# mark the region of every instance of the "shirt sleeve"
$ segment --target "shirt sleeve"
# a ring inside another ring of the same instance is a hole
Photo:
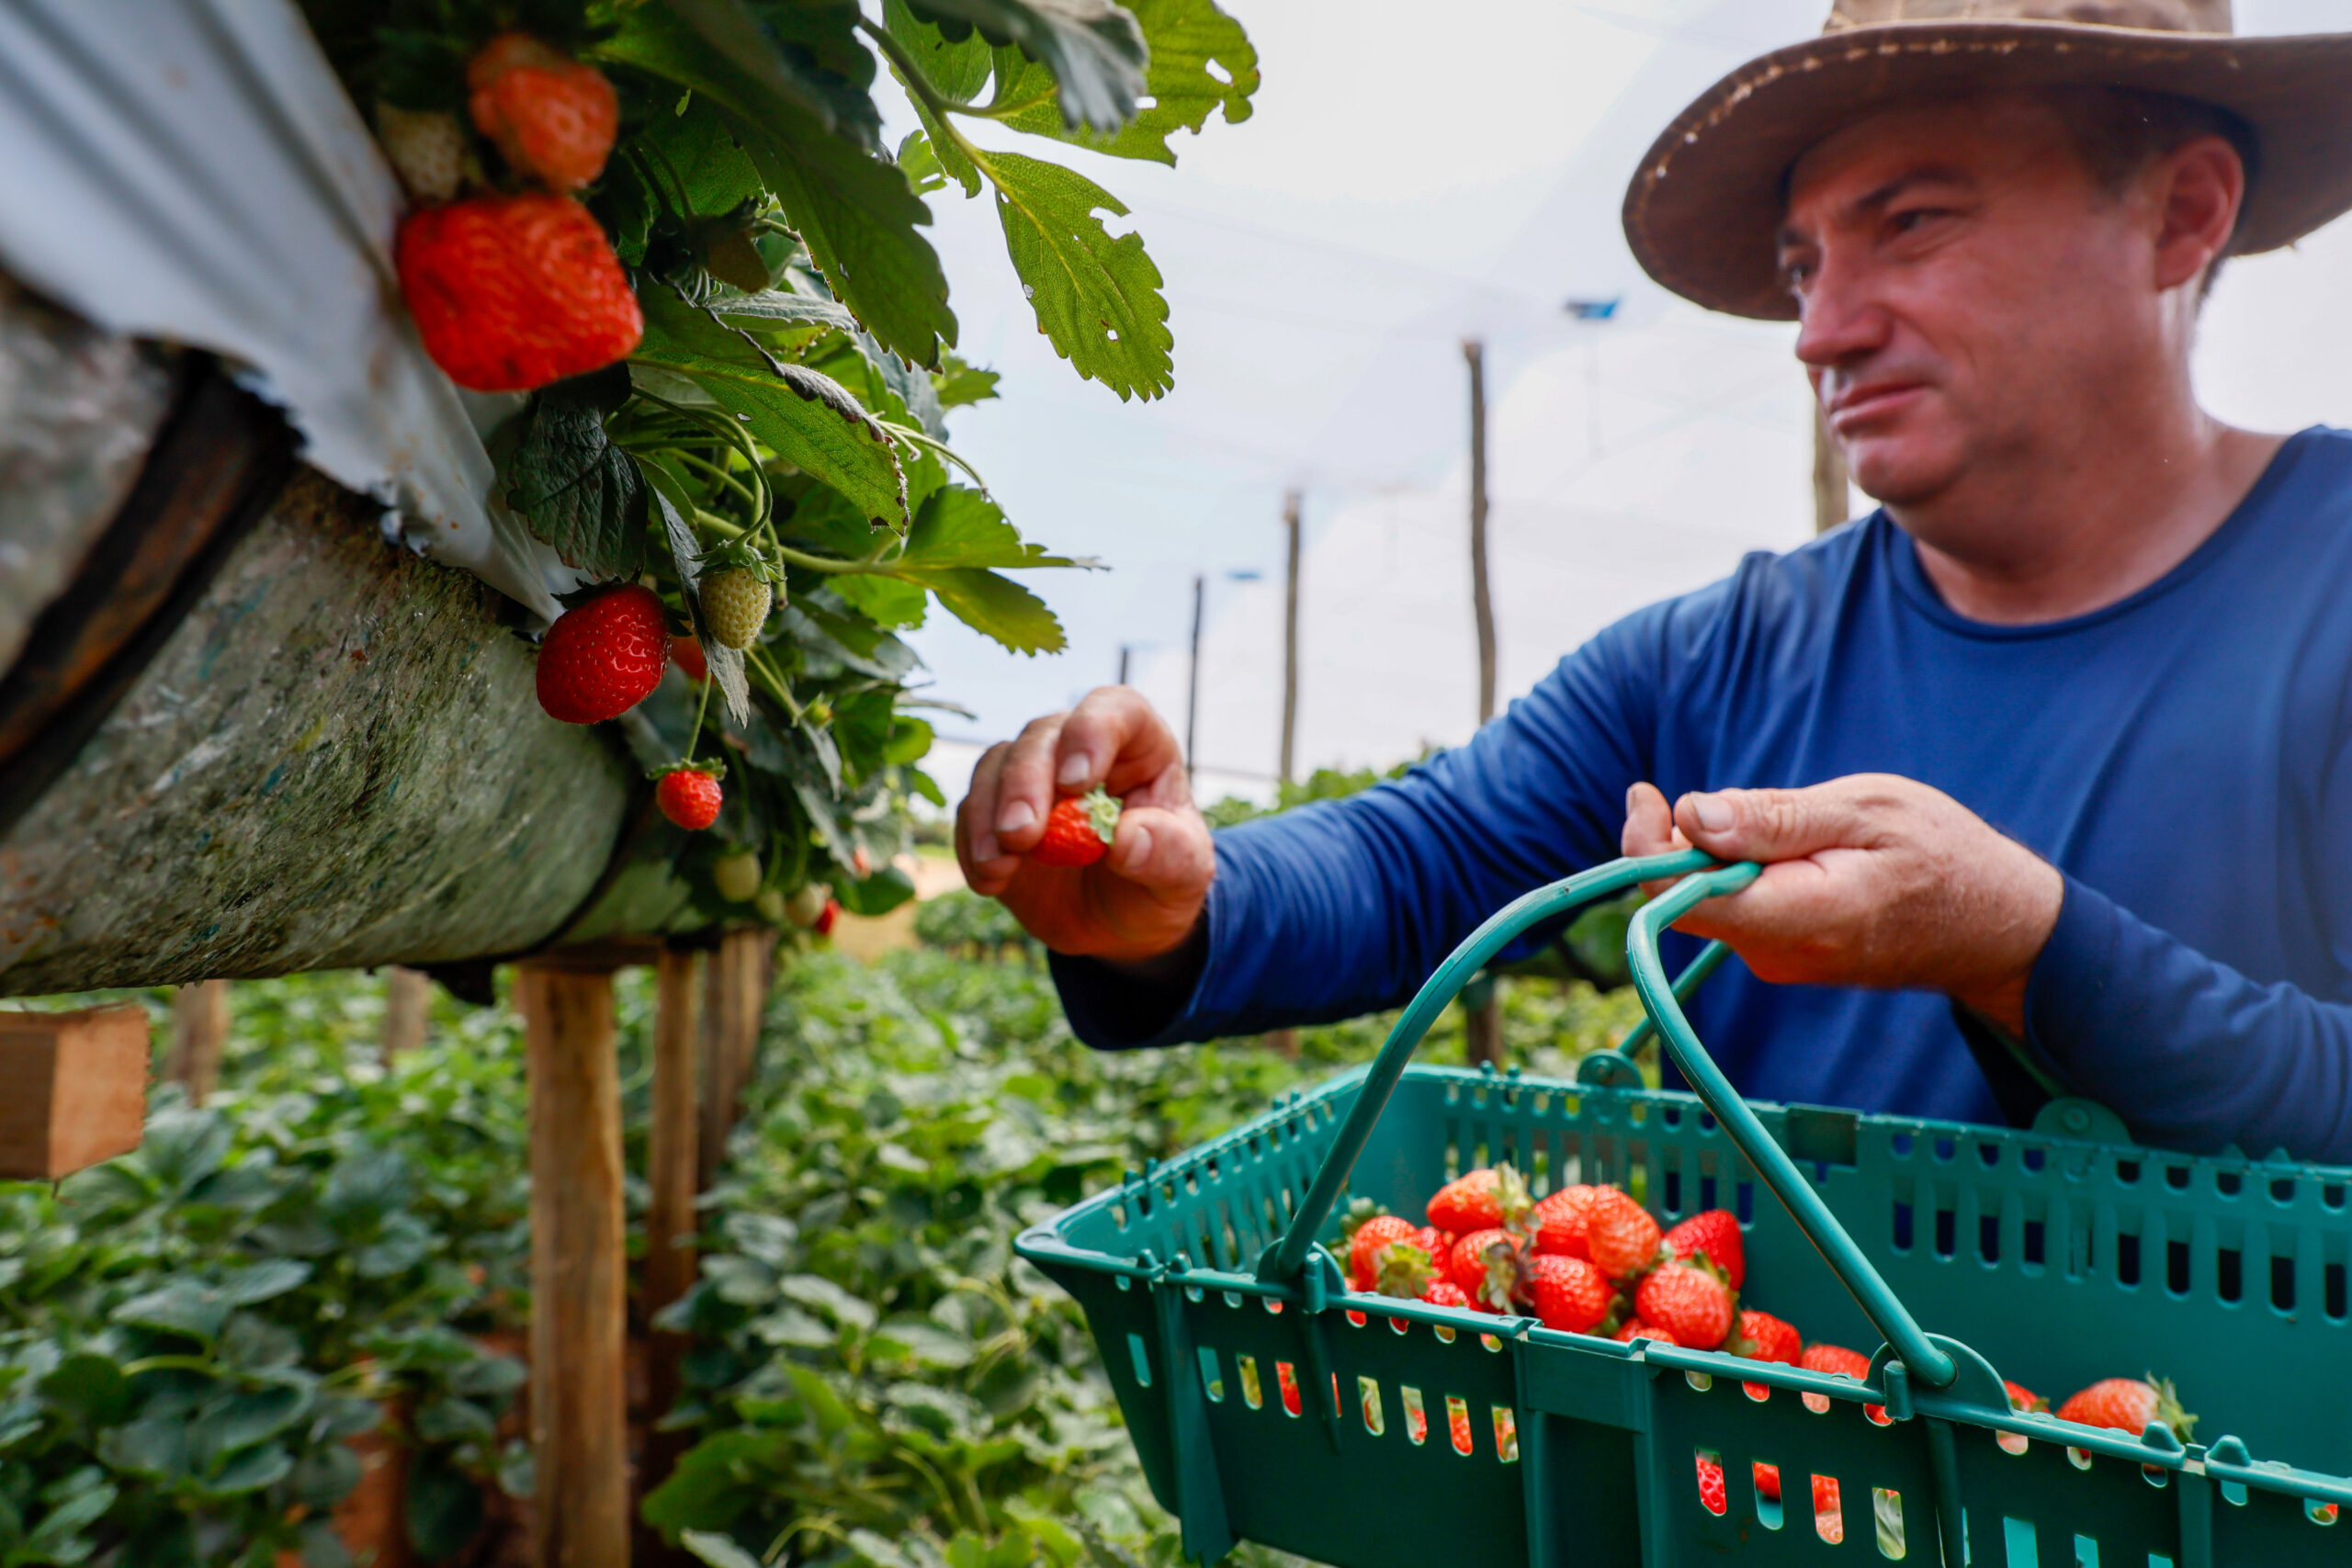
[[[2282,1149],[2292,1159],[2352,1165],[2352,1006],[2324,1001],[2292,985],[2258,983],[2143,921],[2090,887],[2068,876],[2058,920],[2030,978],[2027,999],[2028,1043],[2067,1084],[2118,1111],[2140,1139],[2153,1145],[2209,1153],[2230,1144],[2256,1157]]]
[[[1466,745],[1363,794],[1283,813],[1218,832],[1201,964],[1190,981],[1139,986],[1096,962],[1057,956],[1051,966],[1075,1032],[1098,1049],[1159,1045],[1330,1021],[1401,1005],[1471,929],[1516,895],[1616,855],[1628,785],[1647,775],[1673,642],[1688,633],[1695,609],[1687,598],[1636,614],[1589,642]],[[1523,953],[1549,936],[1539,931],[1520,944]]]

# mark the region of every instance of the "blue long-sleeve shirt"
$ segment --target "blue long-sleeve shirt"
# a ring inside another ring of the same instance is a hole
[[[1579,649],[1469,744],[1371,792],[1220,831],[1197,981],[1154,994],[1083,960],[1054,964],[1074,1028],[1097,1047],[1159,1044],[1344,1017],[1402,1004],[1467,931],[1513,896],[1615,855],[1628,785],[1647,779],[1665,791],[1811,784],[1860,772],[1900,773],[1942,789],[2065,873],[2063,910],[2028,987],[2026,1050],[2049,1079],[2112,1106],[2146,1142],[2352,1164],[2352,433],[2316,428],[2291,438],[2231,518],[2157,583],[2103,611],[2058,623],[2004,627],[1962,618],[1933,591],[1909,539],[1881,512],[1785,555],[1751,554],[1727,581],[1633,614]],[[1743,1094],[1982,1122],[2018,1112],[2002,1062],[1939,996],[1762,984],[1735,962],[1694,998],[1692,1022]],[[1671,932],[1670,968],[1696,948]]]

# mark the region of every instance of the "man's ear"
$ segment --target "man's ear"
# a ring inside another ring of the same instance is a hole
[[[2199,136],[2156,162],[2149,170],[2160,223],[2156,240],[2154,285],[2166,293],[2194,282],[2222,257],[2233,232],[2245,188],[2245,166],[2235,148],[2222,136]]]

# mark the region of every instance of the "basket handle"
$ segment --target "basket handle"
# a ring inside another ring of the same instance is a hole
[[[1856,1300],[1864,1314],[1919,1383],[1940,1389],[1952,1383],[1959,1369],[1951,1357],[1933,1343],[1776,1139],[1772,1137],[1699,1042],[1668,981],[1657,950],[1658,933],[1702,901],[1745,887],[1759,874],[1762,867],[1745,862],[1691,874],[1636,912],[1628,927],[1627,950],[1633,980],[1650,1021],[1682,1075]]]
[[[1424,983],[1396,1021],[1366,1076],[1359,1094],[1286,1233],[1261,1257],[1256,1276],[1271,1283],[1287,1284],[1299,1280],[1332,1209],[1416,1046],[1454,996],[1498,952],[1530,927],[1582,904],[1649,880],[1688,875],[1719,863],[1702,851],[1690,850],[1662,855],[1613,861],[1526,894],[1493,915],[1466,938]]]

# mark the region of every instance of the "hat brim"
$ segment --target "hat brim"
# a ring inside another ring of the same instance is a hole
[[[1659,284],[1706,307],[1756,319],[1794,320],[1798,310],[1778,276],[1776,236],[1782,220],[1783,180],[1799,157],[1844,127],[1890,106],[1974,91],[2102,85],[2169,94],[2222,107],[2241,118],[2257,136],[2260,172],[2246,197],[2231,254],[2251,254],[2284,246],[2352,208],[2352,33],[2247,38],[2034,21],[1892,23],[1826,35],[1760,56],[1702,94],[1658,138],[1635,173],[1623,202],[1623,230],[1635,257]]]

